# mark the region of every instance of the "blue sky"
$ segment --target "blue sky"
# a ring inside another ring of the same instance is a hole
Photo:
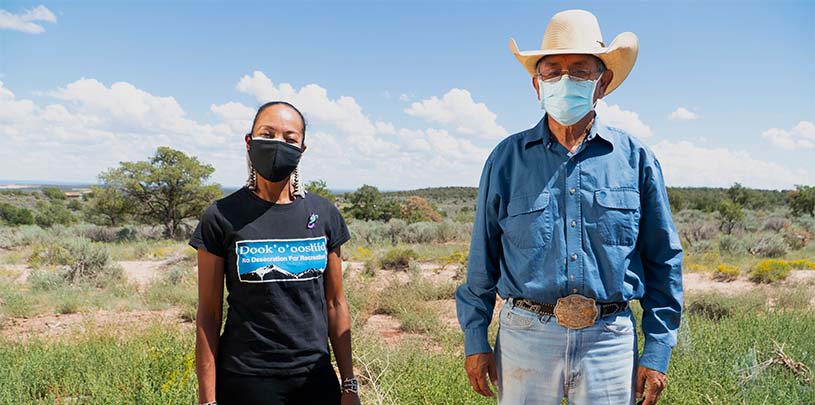
[[[669,186],[727,186],[737,181],[752,187],[787,188],[800,183],[815,185],[815,1],[547,2],[290,2],[32,2],[0,1],[0,178],[54,181],[94,181],[97,173],[122,161],[144,159],[160,145],[169,145],[199,157],[217,168],[213,179],[227,186],[240,185],[246,175],[242,139],[256,106],[272,98],[287,98],[303,109],[310,124],[302,172],[307,179],[325,178],[332,188],[355,188],[367,182],[388,190],[447,185],[476,185],[485,156],[504,136],[533,126],[542,115],[527,75],[508,50],[507,41],[513,36],[522,50],[538,48],[549,17],[570,7],[589,10],[598,17],[606,44],[622,31],[636,32],[641,42],[638,61],[628,80],[597,107],[599,115],[643,139],[661,159]]]

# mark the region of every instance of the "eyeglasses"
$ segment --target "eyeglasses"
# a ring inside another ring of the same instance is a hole
[[[572,79],[576,81],[596,80],[602,72],[594,70],[584,69],[576,68],[578,69],[560,70],[550,70],[543,72],[539,72],[534,76],[544,82],[551,83],[559,81],[563,75],[567,74]]]

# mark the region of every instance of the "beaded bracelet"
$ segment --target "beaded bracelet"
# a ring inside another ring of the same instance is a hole
[[[350,377],[345,379],[342,381],[342,393],[350,393],[357,394],[358,392],[358,382],[356,378],[354,377]]]

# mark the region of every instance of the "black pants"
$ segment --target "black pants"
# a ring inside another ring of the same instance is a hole
[[[279,404],[292,405],[304,405],[339,404],[341,395],[339,383],[333,369],[330,364],[316,366],[306,374],[291,376],[249,376],[233,373],[220,369],[216,371],[216,398],[219,405],[226,405],[239,404],[243,405],[264,404],[275,405]]]

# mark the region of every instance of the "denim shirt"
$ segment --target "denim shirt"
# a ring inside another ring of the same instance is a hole
[[[512,135],[500,143],[487,159],[480,182],[468,262],[467,281],[456,292],[458,320],[464,332],[466,355],[491,351],[487,336],[497,294],[503,298],[524,298],[543,303],[556,303],[557,299],[574,293],[593,298],[599,303],[639,300],[643,310],[642,327],[646,341],[638,364],[665,373],[679,326],[682,306],[681,244],[673,222],[661,168],[652,151],[637,139],[620,130],[603,125],[598,116],[583,143],[572,154],[551,136],[545,117],[534,128]]]

